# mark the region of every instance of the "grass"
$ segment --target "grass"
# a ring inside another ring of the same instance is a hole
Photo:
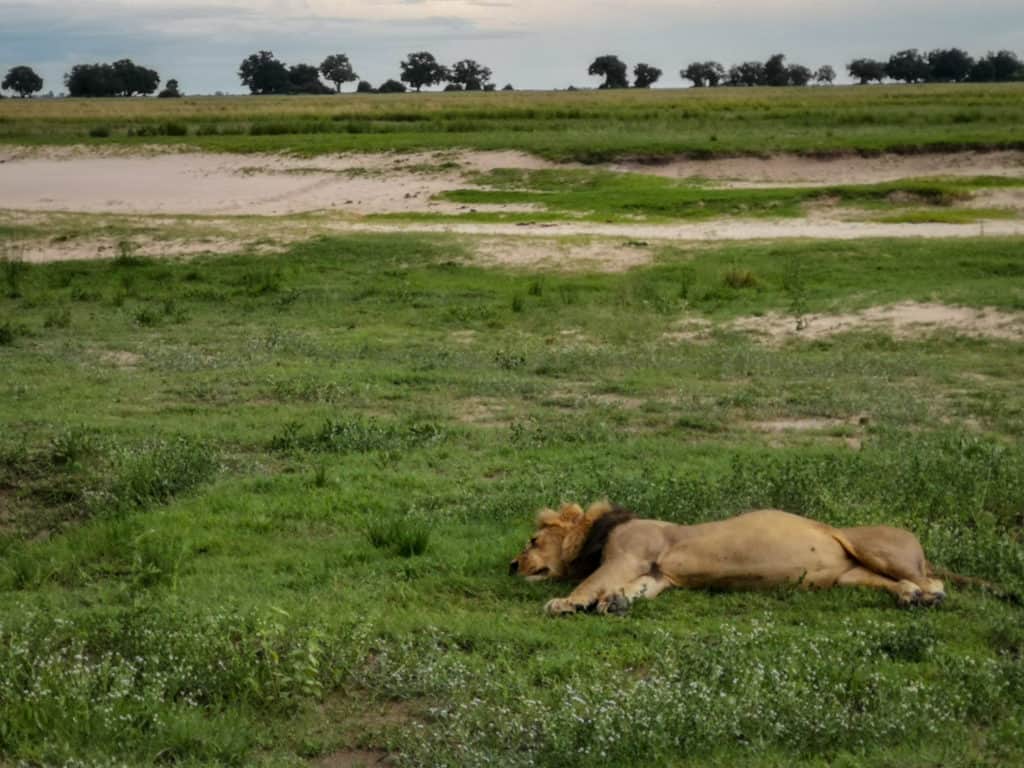
[[[472,239],[400,235],[354,235],[310,240],[275,253],[161,262],[139,258],[20,267],[17,297],[0,296],[0,327],[16,328],[0,357],[0,759],[31,764],[303,765],[379,749],[410,765],[942,765],[1017,764],[1024,758],[1024,644],[1020,609],[980,590],[957,589],[938,610],[898,612],[887,595],[870,592],[668,593],[620,619],[545,620],[540,606],[566,588],[510,579],[506,564],[529,537],[533,509],[567,499],[611,498],[659,518],[693,523],[771,504],[841,525],[887,522],[915,529],[935,564],[1023,591],[1024,399],[1019,343],[940,333],[902,341],[867,329],[774,348],[728,328],[735,316],[850,310],[907,299],[1024,311],[1019,240],[780,242],[660,249],[652,264],[619,274],[483,269],[472,265]],[[766,435],[758,421],[821,418],[823,428]],[[666,335],[696,317],[713,323],[706,339],[689,343]]]
[[[87,143],[101,145],[180,144],[220,151],[286,151],[307,155],[344,151],[432,150],[452,148],[518,149],[558,160],[597,162],[622,157],[657,159],[680,154],[706,155],[778,152],[824,154],[850,152],[909,152],[1022,147],[1021,137],[1014,127],[1024,121],[1020,84],[982,85],[951,85],[761,89],[704,89],[604,92],[591,91],[373,96],[220,97],[171,99],[114,99],[35,101],[9,100],[0,105],[0,141],[21,144]]]
[[[646,175],[584,170],[553,170],[531,171],[500,169],[470,177],[477,188],[457,190],[441,194],[440,198],[465,205],[530,204],[545,214],[599,221],[673,220],[677,219],[704,220],[727,216],[766,217],[793,217],[803,215],[807,204],[819,201],[837,202],[848,207],[873,208],[913,203],[947,207],[970,198],[975,191],[1003,187],[1013,188],[1024,185],[1024,179],[1012,177],[984,177],[909,179],[876,184],[773,188],[715,188],[696,180],[679,181]],[[458,214],[458,218],[480,219],[509,218],[508,214],[472,211]],[[977,220],[979,212],[956,209],[961,221]],[[519,219],[537,219],[536,214],[514,214]],[[378,218],[402,218],[401,213]]]

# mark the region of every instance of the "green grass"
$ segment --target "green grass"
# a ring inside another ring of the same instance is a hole
[[[466,205],[530,204],[546,213],[602,221],[668,220],[677,219],[705,220],[726,216],[768,217],[793,217],[803,215],[805,204],[817,201],[835,201],[848,206],[887,207],[912,203],[946,207],[967,199],[977,190],[1024,186],[1024,178],[1004,177],[979,177],[924,179],[910,179],[876,184],[747,189],[715,188],[696,180],[678,181],[647,175],[579,170],[551,170],[531,171],[501,169],[472,176],[471,180],[478,188],[457,190],[441,194],[442,199]],[[456,214],[459,218],[502,215],[489,212],[470,212]],[[518,218],[529,219],[533,214],[514,214]]]
[[[410,94],[395,96],[223,97],[152,100],[104,99],[22,103],[15,99],[0,104],[0,142],[23,144],[87,143],[101,146],[171,143],[223,151],[287,151],[307,155],[343,151],[433,150],[453,148],[520,149],[554,159],[597,162],[618,157],[659,158],[685,153],[701,156],[724,154],[950,151],[960,149],[1021,148],[1024,140],[1017,127],[1024,122],[1020,84],[960,85],[759,89],[721,89],[458,94]]]
[[[279,253],[161,262],[132,258],[19,267],[17,296],[0,295],[0,326],[15,329],[0,359],[0,760],[33,764],[305,765],[341,750],[376,749],[414,765],[1017,765],[1024,757],[1024,641],[1020,609],[980,590],[956,589],[939,610],[898,612],[888,595],[870,592],[668,593],[621,618],[545,619],[540,606],[566,586],[520,582],[505,575],[540,505],[608,496],[654,517],[692,523],[771,504],[841,525],[887,522],[913,528],[936,564],[1023,591],[1024,371],[1018,343],[961,337],[951,331],[900,341],[874,330],[770,347],[728,328],[729,319],[772,312],[845,311],[907,299],[1024,311],[1019,240],[789,242],[661,249],[651,265],[620,274],[486,270],[472,265],[472,239],[363,234],[312,240]],[[822,429],[766,435],[757,422],[822,418]],[[665,336],[693,317],[713,323],[706,339],[688,342]]]

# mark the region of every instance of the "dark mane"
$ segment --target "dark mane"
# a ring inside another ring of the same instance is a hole
[[[576,558],[569,565],[569,577],[575,579],[584,579],[596,570],[601,565],[603,557],[603,551],[610,535],[614,529],[634,518],[633,513],[626,509],[616,505],[608,512],[599,518],[591,525],[580,551]]]

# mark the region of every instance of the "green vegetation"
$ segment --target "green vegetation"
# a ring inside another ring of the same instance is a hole
[[[779,217],[804,215],[804,203],[826,201],[861,207],[920,205],[947,206],[970,198],[972,192],[983,189],[1024,186],[1024,178],[1002,177],[973,177],[938,179],[912,179],[876,184],[773,188],[716,188],[694,180],[677,181],[648,175],[580,170],[552,170],[528,171],[513,169],[501,169],[473,175],[470,180],[480,188],[457,190],[440,195],[443,199],[468,205],[529,204],[547,213],[599,221],[625,221],[669,219],[710,219],[730,215]],[[978,213],[960,210],[961,220],[974,221]],[[485,218],[510,218],[508,214],[482,213]],[[461,218],[482,216],[471,212],[459,214]],[[531,218],[518,214],[511,214],[517,218]]]
[[[158,262],[127,253],[105,262],[18,265],[0,296],[0,370],[0,759],[31,764],[303,765],[344,750],[380,750],[409,765],[727,765],[960,766],[1017,764],[1024,758],[1024,637],[1021,608],[979,589],[957,589],[939,610],[899,612],[888,595],[864,591],[737,593],[672,592],[620,618],[545,619],[540,606],[565,586],[523,583],[506,575],[508,562],[530,535],[533,509],[567,499],[611,498],[664,520],[701,521],[771,504],[841,525],[886,522],[914,528],[935,564],[1023,591],[1024,366],[1017,342],[963,336],[949,330],[899,341],[869,328],[774,347],[731,329],[734,317],[850,310],[907,299],[1024,311],[1018,240],[803,242],[653,249],[651,265],[620,274],[487,270],[472,265],[472,239],[367,235],[316,239],[280,253]],[[711,322],[700,339],[679,338],[680,323]],[[760,425],[789,420],[812,426],[771,432]]]
[[[596,162],[619,157],[661,158],[686,152],[698,156],[786,151],[821,154],[841,152],[908,152],[1023,147],[1024,141],[1017,127],[1024,122],[1022,84],[1002,84],[770,89],[718,88],[655,91],[644,89],[585,92],[421,94],[372,96],[220,97],[151,100],[103,99],[0,103],[0,141],[19,144],[87,143],[101,145],[180,143],[217,151],[287,151],[308,155],[351,150],[372,151],[460,148],[519,149],[554,159]]]

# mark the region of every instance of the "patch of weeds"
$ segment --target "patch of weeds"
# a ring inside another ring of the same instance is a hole
[[[730,288],[737,290],[757,287],[759,284],[759,280],[751,270],[734,267],[726,272],[723,278],[723,283]]]
[[[804,330],[808,324],[805,316],[808,312],[807,287],[803,262],[796,254],[787,259],[783,273],[783,289],[788,299],[788,310],[796,319],[796,331]]]
[[[104,125],[96,126],[89,129],[88,134],[90,138],[108,138],[111,134],[111,127]]]
[[[510,371],[522,368],[526,365],[527,359],[525,354],[503,349],[495,351],[494,360],[496,365],[501,369]]]
[[[280,271],[275,269],[252,269],[243,274],[241,286],[246,293],[251,296],[261,296],[276,293],[282,288],[282,275]]]
[[[8,321],[4,321],[3,323],[0,323],[0,346],[9,346],[13,344],[17,335],[15,327]]]
[[[44,318],[43,327],[48,329],[55,328],[68,328],[71,324],[71,312],[69,307],[65,306],[61,306],[48,312]]]
[[[523,297],[519,295],[517,295],[512,298],[511,308],[514,313],[523,313],[525,306],[525,301]]]
[[[323,488],[327,486],[329,482],[327,467],[324,462],[320,462],[315,465],[313,474],[312,483],[314,487]]]
[[[430,537],[430,529],[425,521],[409,517],[371,521],[366,528],[366,533],[372,545],[377,549],[387,551],[405,558],[421,555],[426,551]]]
[[[159,440],[135,447],[116,449],[113,458],[115,476],[109,488],[115,508],[138,508],[153,504],[162,504],[208,480],[216,471],[218,466],[215,451],[208,446],[183,437],[171,440]]]
[[[115,267],[134,267],[141,266],[147,263],[146,259],[137,256],[137,246],[129,240],[124,239],[119,241],[116,246],[117,252],[112,262]]]
[[[15,299],[22,297],[21,289],[22,279],[29,269],[29,265],[18,258],[6,256],[0,257],[0,277],[2,277],[5,293],[8,298]]]
[[[539,297],[543,295],[544,289],[544,283],[543,278],[538,277],[531,280],[527,291],[530,296]]]
[[[144,306],[137,309],[133,314],[133,320],[135,324],[141,327],[153,327],[159,324],[161,318],[161,314],[156,308],[149,306]]]
[[[87,456],[93,454],[97,448],[95,437],[92,433],[80,427],[70,427],[64,429],[52,438],[49,445],[48,456],[50,462],[56,467],[66,467],[75,465]]]

